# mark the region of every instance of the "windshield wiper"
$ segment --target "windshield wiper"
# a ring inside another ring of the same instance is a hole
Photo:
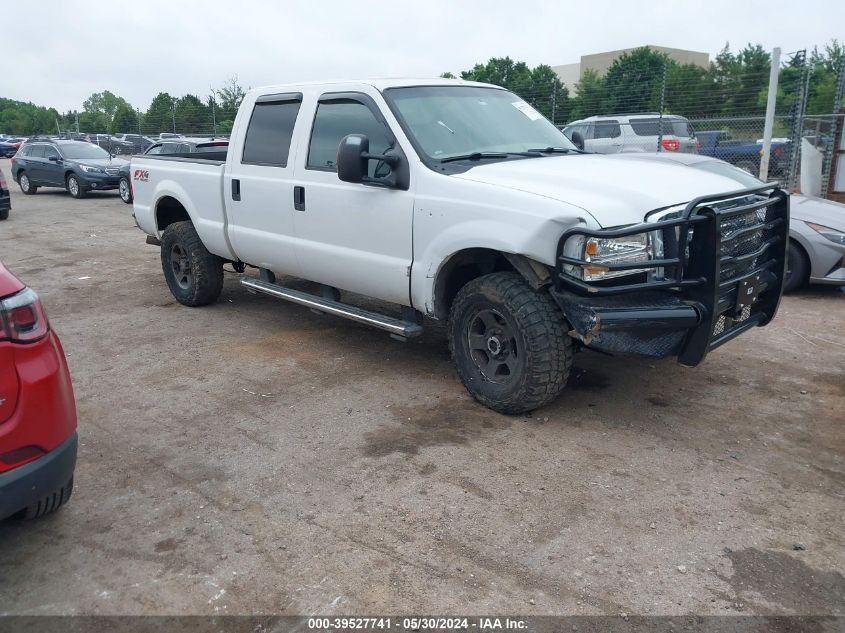
[[[507,158],[510,153],[494,152],[475,152],[466,154],[453,156],[441,159],[440,162],[443,163],[465,160],[469,160],[476,161],[486,159]]]
[[[569,148],[557,147],[548,147],[544,148],[531,149],[525,151],[535,153],[553,154],[556,153],[568,153],[571,151],[577,151]]]

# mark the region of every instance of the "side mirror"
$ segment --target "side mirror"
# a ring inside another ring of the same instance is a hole
[[[58,163],[61,161],[60,157],[56,156],[50,156],[48,160],[52,162]]]
[[[572,142],[579,150],[584,151],[585,147],[583,137],[579,131],[573,131],[571,139]]]
[[[393,172],[400,165],[401,159],[398,155],[384,154],[370,154],[368,136],[363,134],[351,134],[343,137],[339,145],[337,155],[337,169],[339,179],[343,182],[373,184],[391,188],[400,186]],[[391,173],[383,177],[368,177],[368,168],[370,159],[383,162],[391,167]]]
[[[362,134],[352,134],[344,137],[339,144],[337,156],[337,164],[338,176],[341,181],[353,183],[362,183],[368,172],[368,159],[364,156],[369,156],[369,140],[367,136]]]

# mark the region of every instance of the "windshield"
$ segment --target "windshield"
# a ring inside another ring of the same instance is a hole
[[[724,162],[718,161],[706,161],[692,165],[692,167],[730,178],[747,187],[761,186],[764,183],[749,173],[739,168]]]
[[[385,91],[386,98],[404,123],[407,132],[419,149],[432,159],[437,160],[477,153],[510,153],[542,148],[577,149],[550,121],[513,93],[500,89],[465,86],[430,86],[425,87],[392,88]]]
[[[81,142],[72,144],[62,145],[61,150],[65,158],[72,159],[98,159],[109,158],[110,154],[98,146],[88,143]]]

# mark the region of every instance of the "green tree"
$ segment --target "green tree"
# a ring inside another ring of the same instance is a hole
[[[233,120],[242,101],[245,95],[245,91],[239,83],[237,75],[233,75],[225,83],[223,87],[214,92],[219,107],[218,118],[224,120],[228,118]]]
[[[195,95],[188,94],[177,100],[175,106],[175,115],[177,131],[187,134],[209,133],[212,129],[212,120],[210,108]]]
[[[165,91],[157,95],[152,101],[148,109],[143,118],[143,124],[142,128],[145,134],[158,134],[165,131],[174,131],[174,122],[173,112],[175,99]]]
[[[110,130],[112,125],[112,121],[118,109],[124,107],[131,109],[130,104],[124,99],[107,90],[97,93],[95,93],[89,96],[83,103],[83,109],[89,116],[85,118],[86,123],[86,127],[90,126],[92,132],[106,132]],[[79,126],[82,127],[81,121]]]
[[[607,87],[605,79],[599,76],[597,72],[591,69],[588,69],[583,72],[579,81],[576,85],[577,96],[573,98],[573,106],[570,115],[570,120],[580,119],[602,113],[602,108],[607,98]]]
[[[636,112],[655,111],[659,109],[661,91],[663,84],[664,69],[671,63],[665,54],[654,51],[646,46],[622,55],[614,60],[604,77],[607,93],[602,105],[602,111],[606,114],[625,112]]]
[[[138,116],[134,109],[127,105],[121,104],[117,107],[111,122],[110,133],[137,133],[138,129]]]

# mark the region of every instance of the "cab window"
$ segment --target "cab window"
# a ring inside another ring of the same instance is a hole
[[[368,135],[371,154],[382,154],[393,144],[384,124],[376,118],[372,111],[362,103],[349,98],[320,102],[315,116],[307,159],[307,168],[333,171],[337,170],[336,162],[338,147],[343,137],[355,133]],[[369,177],[375,177],[376,169],[380,169],[379,176],[383,176],[386,165],[369,160]]]

